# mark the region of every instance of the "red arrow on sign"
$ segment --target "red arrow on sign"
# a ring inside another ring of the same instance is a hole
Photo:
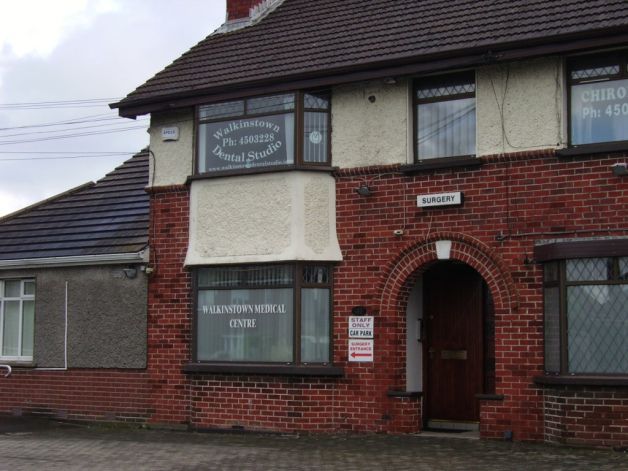
[[[353,358],[358,357],[369,357],[372,355],[368,353],[358,353],[352,352],[351,355]]]

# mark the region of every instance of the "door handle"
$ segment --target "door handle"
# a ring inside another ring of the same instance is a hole
[[[432,359],[434,358],[434,354],[436,351],[436,349],[432,347],[431,346],[428,350],[428,355],[430,359]]]
[[[415,335],[418,342],[423,342],[424,338],[424,330],[423,319],[418,318],[416,324],[416,331]]]

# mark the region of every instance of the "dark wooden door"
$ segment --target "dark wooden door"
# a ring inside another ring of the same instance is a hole
[[[424,274],[424,317],[426,325],[426,340],[424,345],[426,398],[426,420],[434,419],[468,421],[479,420],[479,403],[474,394],[483,392],[483,344],[482,333],[483,281],[479,274],[469,266],[452,262],[444,262],[436,265]]]

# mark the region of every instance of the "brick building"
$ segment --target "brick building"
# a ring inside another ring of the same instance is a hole
[[[148,287],[148,330],[145,409],[134,415],[151,423],[207,428],[292,431],[417,432],[426,429],[478,428],[482,437],[615,446],[628,446],[628,295],[627,174],[628,128],[628,12],[623,1],[468,2],[321,0],[228,0],[226,24],[114,106],[126,118],[150,113],[150,277]]]

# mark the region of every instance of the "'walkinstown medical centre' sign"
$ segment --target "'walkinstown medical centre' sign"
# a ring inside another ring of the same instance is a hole
[[[228,319],[229,328],[254,328],[258,327],[258,316],[263,315],[281,315],[287,313],[287,308],[285,304],[230,304],[228,305],[203,305],[200,310],[203,315],[212,315],[249,316],[247,317],[237,318],[233,317]]]
[[[202,125],[201,137],[204,141],[201,146],[201,160],[204,159],[204,167],[201,171],[215,171],[290,164],[293,163],[294,145],[294,114],[285,114],[260,117],[239,119],[226,122],[207,123]]]

